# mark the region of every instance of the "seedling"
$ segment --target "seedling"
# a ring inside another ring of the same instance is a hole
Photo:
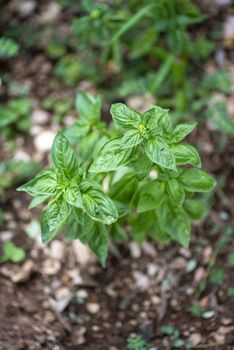
[[[0,193],[1,197],[4,194],[5,190],[9,188],[14,184],[15,184],[20,181],[29,179],[30,177],[34,176],[37,170],[37,163],[35,162],[19,161],[13,159],[1,163],[0,166],[0,176],[1,180],[0,185]]]
[[[81,92],[78,96],[76,103],[80,116],[73,128],[69,130],[66,137],[64,132],[59,132],[54,140],[51,153],[52,167],[41,172],[32,180],[20,187],[18,191],[25,191],[33,197],[33,207],[44,201],[50,201],[41,218],[42,234],[43,243],[49,243],[59,232],[64,231],[67,238],[72,239],[79,239],[93,250],[104,266],[107,255],[109,238],[120,242],[123,238],[123,227],[129,227],[128,233],[137,241],[142,241],[150,237],[157,241],[167,242],[173,239],[187,248],[189,244],[191,228],[191,219],[200,217],[201,210],[199,202],[193,194],[213,190],[216,184],[212,176],[201,169],[201,161],[198,153],[194,147],[182,141],[195,127],[196,123],[180,124],[173,128],[168,110],[155,105],[142,114],[121,103],[112,104],[111,111],[113,123],[109,126],[101,121],[101,99]],[[67,137],[75,141],[77,137],[78,154],[73,149]]]
[[[232,268],[234,268],[234,253],[230,253],[232,254],[229,254],[228,259],[228,266]]]
[[[190,340],[188,340],[186,341],[180,338],[180,334],[179,330],[169,325],[165,325],[160,328],[161,333],[165,335],[169,336],[171,342],[173,346],[173,348],[191,348],[193,345]]]
[[[227,296],[232,297],[234,297],[234,287],[229,287],[231,288],[228,288],[227,292]]]
[[[222,268],[214,268],[211,273],[210,278],[210,282],[216,285],[222,285],[224,281],[225,275],[224,269]]]
[[[61,58],[55,67],[55,75],[59,78],[67,85],[73,85],[77,80],[80,76],[81,72],[81,68],[79,63],[76,58],[70,55],[71,56],[65,56]]]
[[[22,247],[17,247],[14,243],[10,241],[6,241],[3,245],[3,254],[0,258],[0,263],[11,262],[17,263],[21,262],[25,259],[26,255],[24,249],[20,248]]]
[[[0,59],[3,58],[9,58],[14,57],[18,54],[20,46],[19,45],[15,40],[9,38],[1,37],[0,38]]]
[[[133,338],[128,338],[127,341],[127,349],[130,350],[147,350],[148,347],[146,341],[145,341],[139,336],[137,336]]]
[[[192,306],[187,308],[187,311],[193,315],[193,316],[197,317],[201,317],[204,311],[203,310],[202,306],[199,304],[193,304]]]
[[[160,328],[161,332],[162,333],[169,336],[173,345],[173,347],[178,348],[182,347],[185,344],[183,340],[181,339],[180,338],[180,332],[175,328],[169,325],[165,325]]]
[[[18,99],[11,99],[8,103],[4,105],[0,105],[0,112],[1,116],[0,121],[0,129],[1,127],[0,134],[7,136],[11,136],[14,130],[25,133],[29,130],[30,126],[30,120],[29,115],[31,108],[31,101],[27,98],[22,98]]]
[[[49,110],[52,114],[53,115],[52,119],[53,123],[57,123],[61,122],[65,115],[70,111],[71,111],[72,105],[72,101],[69,99],[55,99],[51,97],[48,97],[42,101],[42,107],[47,110]]]

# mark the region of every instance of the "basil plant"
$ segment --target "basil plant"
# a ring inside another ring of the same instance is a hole
[[[57,134],[54,140],[51,153],[51,168],[41,171],[35,178],[18,188],[19,191],[24,191],[33,197],[30,207],[34,207],[45,201],[47,205],[41,217],[42,241],[47,244],[63,231],[66,239],[79,239],[90,247],[104,266],[107,258],[109,239],[118,243],[130,237],[140,243],[148,238],[164,243],[174,240],[183,246],[188,248],[191,231],[191,220],[201,219],[207,212],[205,201],[198,197],[197,193],[212,191],[216,184],[212,176],[201,169],[201,161],[197,150],[182,140],[195,128],[196,123],[182,124],[173,127],[168,110],[153,106],[142,114],[122,103],[113,104],[111,108],[112,123],[107,124],[101,120],[101,99],[80,91],[75,102],[80,117],[72,126]]]

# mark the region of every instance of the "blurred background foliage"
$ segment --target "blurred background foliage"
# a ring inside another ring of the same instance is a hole
[[[99,1],[85,0],[79,1],[69,0],[45,1],[39,2],[32,0],[11,1],[1,0],[0,5],[2,9],[0,45],[1,78],[0,95],[0,140],[5,144],[1,151],[2,159],[0,170],[2,179],[0,189],[2,197],[6,190],[35,172],[35,164],[31,159],[42,160],[44,156],[34,155],[35,144],[34,139],[44,126],[55,130],[60,126],[74,125],[66,132],[74,142],[80,142],[80,152],[85,152],[87,142],[95,145],[103,134],[101,123],[97,128],[96,133],[79,135],[73,117],[77,117],[75,97],[77,89],[83,89],[95,94],[100,94],[105,101],[103,109],[104,118],[108,119],[107,111],[110,104],[116,101],[123,101],[137,109],[144,109],[154,103],[170,109],[173,121],[197,120],[200,126],[207,125],[220,135],[216,141],[219,152],[224,152],[229,142],[228,136],[234,135],[234,122],[230,115],[227,102],[232,92],[232,85],[225,59],[230,57],[233,47],[233,39],[224,37],[223,22],[215,20],[217,13],[208,10],[202,2],[186,0]],[[16,152],[20,145],[31,152],[29,157]],[[202,148],[202,142],[199,138],[192,141],[198,143],[198,148]],[[220,186],[225,186],[224,174],[220,178]],[[35,110],[43,113],[35,117]]]

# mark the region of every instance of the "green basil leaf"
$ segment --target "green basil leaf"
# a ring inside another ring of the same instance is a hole
[[[140,161],[139,163],[139,157],[136,157],[138,158],[132,160],[128,165],[130,167],[131,167],[138,176],[143,176],[148,175],[153,166],[155,166],[151,161],[146,155],[144,152],[141,156]]]
[[[155,216],[155,220],[153,228],[151,232],[150,233],[150,237],[151,237],[157,242],[161,244],[165,244],[171,241],[171,237],[168,234],[162,226],[161,228],[159,221],[160,221],[157,216],[155,212],[154,214]]]
[[[65,237],[70,240],[79,239],[83,243],[89,246],[91,249],[97,256],[102,265],[105,266],[105,262],[107,257],[108,251],[108,244],[109,246],[108,237],[108,226],[105,225],[99,222],[94,221],[86,214],[81,216],[82,212],[78,209],[75,209],[75,211],[73,210],[72,214],[69,218],[68,226],[68,230]]]
[[[171,204],[168,200],[164,199],[160,207],[157,208],[157,215],[160,225],[166,232],[170,237],[180,243],[183,247],[188,248],[190,238],[191,228],[190,221],[185,211],[180,207]]]
[[[90,130],[91,126],[88,119],[79,119],[70,127],[76,134],[76,138],[79,139],[86,136]]]
[[[115,174],[112,180],[112,182],[110,188],[110,194],[111,198],[120,202],[127,205],[130,203],[130,204],[136,190],[138,182],[136,177],[135,174],[128,169],[125,172],[123,171],[127,169],[119,169]]]
[[[64,130],[64,134],[65,136],[71,144],[76,144],[81,141],[80,139],[84,137],[88,134],[89,131],[91,126],[87,120],[80,120],[79,118],[79,120],[75,122]]]
[[[34,208],[42,203],[50,197],[47,195],[39,195],[35,197],[34,197],[30,203],[29,208],[30,209]]]
[[[76,179],[72,180],[68,187],[65,188],[63,196],[65,201],[71,205],[78,208],[83,208],[83,204],[82,197],[79,187],[76,180],[74,180]]]
[[[171,145],[171,150],[175,157],[177,165],[190,164],[194,165],[198,167],[201,167],[201,162],[200,157],[196,149],[192,146],[184,143],[180,143],[180,144]]]
[[[73,178],[73,177],[76,173],[78,169],[78,163],[76,155],[66,137],[60,132],[56,135],[52,147],[52,160],[55,167],[59,170],[69,179]]]
[[[175,179],[170,179],[166,184],[167,191],[170,198],[179,205],[182,205],[184,201],[185,197],[185,194],[183,186]]]
[[[164,109],[158,106],[154,106],[154,107],[147,111],[143,114],[143,118],[144,118],[148,119],[147,128],[151,130],[156,131],[160,128],[163,133],[171,133],[172,127],[171,120],[169,116],[169,111],[168,109]]]
[[[170,141],[170,143],[177,143],[184,139],[187,135],[191,133],[195,127],[196,127],[197,123],[191,123],[189,124],[180,124],[176,126],[172,134]]]
[[[82,193],[86,192],[90,189],[95,189],[101,191],[102,191],[102,186],[96,182],[91,180],[92,179],[87,179],[89,180],[83,180],[79,185],[80,190]]]
[[[179,178],[185,190],[189,192],[208,192],[214,189],[216,185],[216,182],[213,177],[204,171],[200,169],[194,168],[190,169],[185,169],[182,173]]]
[[[119,244],[127,240],[128,238],[128,236],[125,228],[121,225],[117,223],[114,223],[114,224],[110,226],[110,236],[112,241],[118,244]]]
[[[55,194],[57,190],[57,180],[56,175],[53,171],[48,169],[41,172],[33,179],[18,188],[17,187],[17,191],[24,191],[28,193],[30,195],[34,197],[40,195],[50,196]]]
[[[85,215],[86,215],[82,209],[78,208],[73,208],[72,210],[73,218],[72,215],[70,216],[73,221],[74,221],[74,216],[75,218],[75,220],[79,222],[82,225],[84,225],[84,219]]]
[[[126,106],[125,104],[121,103],[116,103],[111,106],[111,114],[114,121],[120,126],[124,128],[128,128],[134,126],[138,126],[141,121],[141,114],[138,112]]]
[[[98,153],[96,158],[93,162],[89,170],[91,172],[97,173],[100,172],[105,172],[112,171],[124,166],[130,162],[131,161],[132,149],[123,149],[121,148],[122,144],[121,138],[117,138],[110,141],[109,141],[103,145]]]
[[[113,202],[118,212],[118,218],[120,218],[130,213],[130,208],[126,205],[118,201],[113,200]]]
[[[129,129],[122,138],[122,148],[130,148],[135,146],[143,142],[143,138],[139,132],[139,130],[135,129]]]
[[[69,215],[71,209],[68,203],[64,200],[62,196],[58,197],[60,198],[54,198],[50,201],[46,210],[47,219],[49,228],[50,232],[51,231],[55,230],[65,222]]]
[[[146,154],[151,161],[164,168],[170,169],[172,170],[176,170],[176,164],[175,157],[171,150],[163,139],[164,138],[156,137],[149,140],[145,143],[144,147]]]
[[[131,223],[132,228],[131,229],[131,235],[135,241],[139,244],[140,244],[144,242],[154,226],[155,222],[155,215],[156,214],[151,211],[141,213],[134,218]]]
[[[105,264],[108,253],[108,248],[109,244],[108,237],[108,233],[107,226],[101,223],[92,221],[86,215],[85,219],[83,227],[82,227],[86,234],[83,233],[80,238],[81,241],[85,244],[89,245],[89,246],[94,253],[95,253],[103,267],[105,267]]]
[[[95,97],[90,94],[86,93],[82,91],[79,91],[76,98],[76,103],[75,103],[77,111],[79,112],[80,119],[87,121],[88,120],[99,120],[101,115],[101,101],[100,97]]]
[[[154,209],[159,206],[162,199],[165,195],[165,185],[163,182],[159,181],[155,180],[157,181],[147,182],[147,183],[140,186],[138,190],[139,195],[137,207],[137,213],[141,213]]]
[[[83,194],[83,201],[84,209],[86,212],[93,220],[101,222],[105,224],[109,225],[116,221],[118,218],[118,214],[117,210],[115,206],[109,197],[104,193],[95,189],[91,189],[89,190]]]
[[[47,217],[47,213],[48,212],[44,211],[41,217],[40,223],[41,227],[42,242],[45,244],[47,244],[51,241],[62,231],[63,225],[65,223],[62,223],[52,230],[50,230]]]
[[[2,106],[0,106],[0,113],[1,117],[0,122],[0,126],[1,128],[5,127],[10,124],[15,122],[18,118],[18,116],[17,112],[11,110],[6,107]]]
[[[83,230],[82,225],[84,225],[84,219],[85,215],[86,215],[82,209],[80,209],[73,207],[66,223],[66,229],[67,227],[65,234],[65,239],[70,240],[80,239]]]
[[[203,200],[199,199],[187,199],[184,204],[184,208],[192,220],[199,220],[204,217],[207,216],[208,212],[208,207],[207,203]]]
[[[105,136],[101,136],[101,132],[98,130],[93,130],[86,135],[86,136],[81,138],[78,142],[79,145],[78,150],[79,159],[83,161],[89,161],[96,158],[96,156],[101,148],[109,139]]]

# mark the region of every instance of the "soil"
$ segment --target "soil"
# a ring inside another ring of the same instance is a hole
[[[171,341],[160,332],[161,325],[171,325],[180,331],[183,339],[189,339],[194,334],[200,334],[202,348],[232,350],[234,345],[234,320],[233,316],[234,299],[226,296],[227,288],[232,285],[234,273],[226,268],[226,277],[224,282],[220,287],[207,282],[205,292],[198,296],[194,290],[197,284],[198,272],[207,267],[204,256],[214,245],[214,241],[207,234],[207,228],[205,224],[202,229],[194,230],[193,240],[190,250],[186,251],[175,245],[167,247],[156,247],[150,243],[143,245],[140,257],[136,258],[131,257],[127,248],[121,246],[118,253],[120,257],[110,256],[105,270],[95,263],[82,268],[73,261],[64,260],[59,273],[50,277],[43,274],[43,261],[49,257],[40,253],[34,258],[35,252],[31,246],[31,255],[36,267],[36,271],[25,284],[16,284],[9,280],[8,269],[12,272],[12,267],[7,265],[2,270],[0,301],[1,314],[0,323],[0,350],[16,349],[77,349],[92,350],[111,349],[126,349],[126,339],[131,336],[140,335],[158,349],[172,349]],[[61,314],[55,311],[51,302],[61,289],[68,289],[72,294],[72,298],[67,307]],[[198,300],[207,310],[212,309],[216,314],[210,319],[203,319],[194,317],[185,310]],[[216,262],[217,266],[225,266],[227,253],[233,251],[233,245],[226,248],[218,258]],[[186,263],[194,259],[198,262],[198,267],[191,273],[186,273]],[[77,286],[71,281],[70,272],[81,272],[82,280]],[[90,303],[98,305],[99,312],[91,313],[88,307]],[[80,291],[86,292],[87,298],[79,301],[78,295]],[[20,238],[25,247],[30,246],[23,235]],[[67,244],[65,257],[71,254],[71,246]],[[195,251],[198,246],[203,246],[200,252]],[[137,273],[140,277],[140,282],[134,277]]]
[[[213,173],[218,179],[225,178],[223,189],[217,189],[209,217],[204,222],[194,225],[190,248],[186,250],[174,243],[167,246],[156,245],[152,242],[146,242],[140,247],[132,243],[112,247],[105,270],[100,266],[92,255],[86,264],[81,264],[73,244],[59,238],[56,242],[63,253],[56,257],[51,256],[52,247],[45,247],[37,240],[31,240],[26,233],[29,223],[39,217],[40,209],[28,210],[29,199],[25,194],[15,192],[18,183],[8,189],[0,202],[6,216],[0,227],[0,238],[10,232],[16,244],[25,247],[27,254],[27,259],[32,265],[30,272],[20,284],[15,281],[15,276],[25,268],[23,264],[5,264],[0,266],[0,350],[35,350],[39,349],[66,350],[120,350],[127,349],[127,339],[140,335],[150,346],[152,350],[167,350],[176,348],[176,340],[162,332],[161,326],[169,325],[181,333],[177,338],[182,339],[181,349],[188,348],[189,340],[193,341],[192,349],[234,350],[234,297],[228,295],[228,289],[234,286],[234,270],[228,265],[227,258],[234,248],[234,210],[233,206],[234,192],[234,171],[233,167],[234,139],[230,137],[224,149],[220,149],[220,134],[208,126],[199,128],[189,141],[201,144],[202,158],[205,169]],[[36,104],[49,94],[74,97],[75,88],[64,88],[61,93],[61,86],[56,85],[51,78],[52,62],[48,60],[40,48],[31,51],[26,48],[13,62],[13,66],[6,65],[12,77],[19,82],[26,82],[31,86],[30,95]],[[36,152],[29,137],[21,138],[22,150],[33,156]],[[197,303],[201,304],[209,316],[197,317],[187,309]],[[213,268],[223,268],[225,272],[224,279],[220,282],[214,282],[210,277]],[[37,16],[40,11],[40,6],[44,8],[50,2],[42,1],[37,7],[33,16]],[[232,235],[232,240],[220,247],[221,239]],[[57,20],[60,25],[66,27],[66,21],[59,16]],[[27,25],[33,25],[33,17],[22,21]],[[3,102],[7,95],[3,88],[0,98]],[[47,163],[47,154],[41,156],[42,163]],[[4,14],[3,23],[13,16]],[[202,281],[205,286],[200,293],[198,288]],[[234,8],[230,7],[226,11],[231,14]],[[2,152],[4,160],[6,156],[3,148]],[[72,15],[68,11],[66,19]],[[210,265],[214,258],[214,265]]]

